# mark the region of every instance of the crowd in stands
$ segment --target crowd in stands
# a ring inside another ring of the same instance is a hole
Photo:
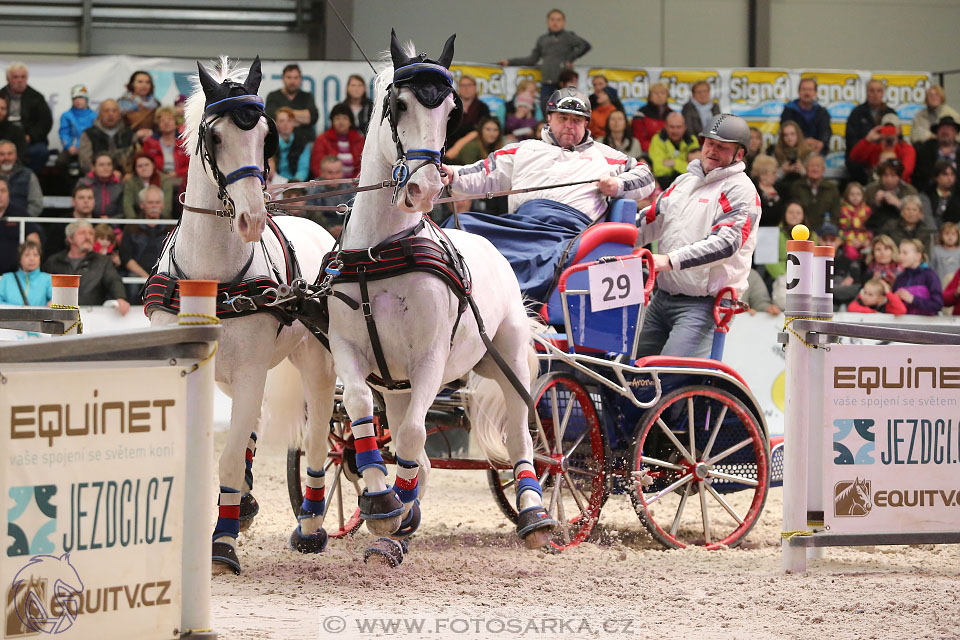
[[[853,109],[846,124],[846,176],[839,182],[825,178],[831,129],[829,112],[817,103],[817,81],[804,77],[795,98],[784,105],[777,141],[764,149],[762,132],[753,128],[745,164],[759,191],[762,208],[761,226],[779,227],[779,262],[755,266],[747,296],[753,309],[777,314],[783,308],[786,247],[793,225],[804,223],[821,241],[836,246],[835,299],[838,309],[930,315],[960,311],[956,301],[960,279],[960,203],[956,183],[960,115],[946,104],[943,89],[932,85],[907,137],[895,112],[884,103],[884,85],[876,79],[868,82],[866,102]],[[28,85],[28,67],[16,62],[6,68],[7,85],[0,89],[0,217],[42,215],[44,192],[71,195],[72,207],[62,224],[26,224],[26,242],[20,244],[18,224],[4,220],[0,227],[0,304],[48,303],[48,273],[82,273],[81,305],[117,300],[121,312],[137,301],[137,285],[122,285],[121,276],[146,276],[159,254],[168,227],[149,224],[150,220],[179,218],[189,162],[178,136],[182,132],[184,95],[168,106],[158,103],[150,73],[137,70],[117,92],[118,97],[101,96],[95,113],[87,87],[78,84],[70,90],[72,105],[59,120],[60,149],[50,150],[46,143],[54,123],[45,97]],[[317,131],[318,114],[316,97],[303,89],[300,67],[291,63],[282,69],[282,87],[266,96],[265,109],[277,124],[278,152],[270,161],[271,180],[293,182],[357,177],[373,107],[363,76],[349,77],[345,100],[331,108],[327,130]],[[590,49],[588,41],[565,29],[563,14],[557,10],[548,16],[548,33],[539,38],[530,56],[501,60],[503,64],[540,65],[543,84],[520,80],[501,120],[479,97],[475,78],[461,74],[457,88],[463,104],[463,118],[446,139],[446,160],[462,165],[485,159],[508,143],[542,136],[544,101],[554,89],[580,84],[571,63]],[[666,84],[651,83],[645,106],[630,115],[603,74],[590,77],[592,114],[588,127],[593,138],[649,164],[659,186],[654,198],[699,156],[698,132],[720,110],[708,81],[694,83],[689,101],[678,110],[670,107]],[[311,204],[336,205],[349,202],[349,195],[324,196],[339,187],[319,185],[306,188]],[[505,213],[505,198],[456,203],[463,210]],[[326,212],[304,213],[337,235],[343,216]],[[143,219],[144,224],[117,226],[96,223],[97,218]]]

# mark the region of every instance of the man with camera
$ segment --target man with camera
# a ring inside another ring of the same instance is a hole
[[[902,139],[900,132],[900,121],[896,114],[888,113],[881,118],[881,123],[870,130],[865,137],[856,144],[850,152],[850,159],[870,171],[882,162],[892,158],[897,159],[903,167],[902,179],[909,183],[916,163],[916,152],[912,145]]]
[[[870,170],[854,160],[851,156],[853,148],[870,132],[876,128],[884,116],[896,112],[886,105],[884,99],[885,87],[884,83],[876,79],[871,79],[866,85],[866,102],[859,105],[852,110],[846,124],[845,144],[847,170],[850,178],[864,184],[870,181]]]

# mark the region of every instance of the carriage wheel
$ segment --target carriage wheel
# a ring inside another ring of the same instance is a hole
[[[736,546],[756,523],[765,501],[769,484],[769,449],[767,440],[751,411],[736,397],[724,390],[706,386],[691,386],[678,389],[666,395],[644,415],[631,457],[634,472],[639,470],[649,482],[641,489],[635,485],[630,497],[642,522],[656,540],[669,548],[683,548],[689,545],[704,546],[709,549]]]
[[[344,472],[342,451],[344,447],[342,443],[343,424],[335,420],[331,425],[331,434],[328,439],[329,451],[324,467],[326,474],[326,511],[323,523],[329,538],[341,538],[356,532],[362,524],[359,508],[355,507],[361,489],[358,482],[350,471]],[[287,468],[288,492],[293,510],[295,515],[299,516],[302,502],[305,477],[301,475],[301,463],[303,451],[297,448],[289,448],[287,458]]]
[[[543,489],[543,502],[552,517],[561,524],[550,545],[559,550],[577,545],[589,537],[598,519],[605,497],[605,444],[597,412],[587,390],[573,378],[559,373],[552,373],[538,378],[532,393],[537,411],[529,417],[534,444],[534,468]],[[492,469],[488,473],[491,489],[498,504],[510,520],[516,523],[517,517],[513,471]]]

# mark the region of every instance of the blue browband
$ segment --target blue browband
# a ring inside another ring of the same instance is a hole
[[[394,70],[394,84],[417,73],[427,71],[436,72],[441,74],[447,79],[452,87],[454,83],[453,78],[448,69],[438,64],[423,62],[419,62],[403,66]]]
[[[232,184],[242,179],[249,177],[255,177],[259,179],[262,184],[265,183],[263,171],[260,167],[252,165],[247,165],[234,170],[225,177],[225,181],[227,185]]]
[[[256,106],[263,110],[265,105],[258,95],[242,95],[226,98],[212,103],[205,108],[204,112],[204,116],[222,113],[236,108],[242,105],[247,105]]]

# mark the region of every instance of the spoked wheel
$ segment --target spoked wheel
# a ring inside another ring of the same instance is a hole
[[[633,471],[640,471],[646,486],[633,488],[631,499],[642,522],[656,540],[669,548],[683,548],[689,545],[704,546],[709,549],[737,545],[756,523],[765,501],[769,484],[769,450],[767,440],[751,411],[736,397],[724,390],[706,386],[692,386],[678,389],[668,394],[644,415],[631,456]]]
[[[328,437],[329,449],[328,457],[324,465],[326,482],[326,511],[323,523],[329,538],[341,538],[356,532],[362,524],[357,498],[361,490],[359,479],[350,469],[346,468],[343,456],[344,446],[344,424],[336,420],[331,423],[331,431]],[[303,497],[303,488],[306,477],[306,464],[302,463],[303,451],[297,448],[289,448],[287,458],[287,469],[288,491],[294,514],[299,516]]]
[[[577,545],[589,537],[598,519],[605,497],[605,452],[604,439],[596,409],[588,391],[574,379],[562,373],[550,373],[537,380],[532,395],[535,400],[536,412],[529,417],[534,445],[534,467],[543,491],[543,502],[550,515],[561,524],[550,543],[558,551]],[[515,484],[512,470],[492,469],[487,474],[497,503],[511,521],[517,523]]]

